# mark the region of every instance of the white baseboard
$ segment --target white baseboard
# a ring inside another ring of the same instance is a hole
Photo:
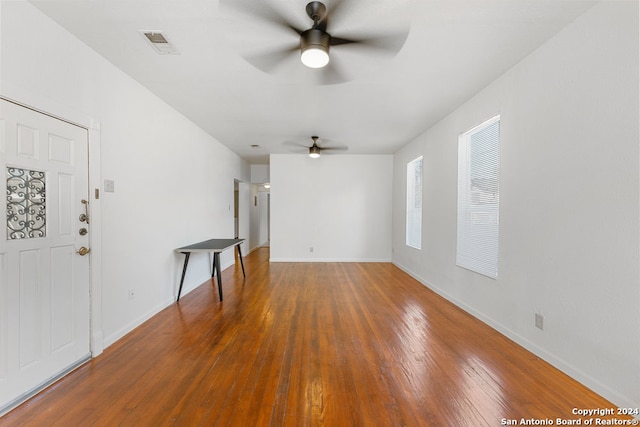
[[[381,259],[373,258],[270,258],[270,262],[278,263],[279,262],[301,262],[317,263],[319,262],[324,263],[331,262],[340,263],[363,262],[361,263],[378,262],[389,263],[392,261],[387,258],[379,258]]]

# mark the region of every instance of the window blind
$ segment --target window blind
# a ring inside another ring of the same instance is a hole
[[[421,249],[422,203],[422,183],[423,175],[422,171],[423,165],[423,158],[420,156],[407,164],[407,190],[406,199],[407,203],[406,210],[406,244],[417,249]]]
[[[459,139],[458,174],[457,251],[456,262],[460,266],[492,278],[497,278],[498,274],[499,209],[500,134],[500,117],[496,116],[486,122],[461,135]]]

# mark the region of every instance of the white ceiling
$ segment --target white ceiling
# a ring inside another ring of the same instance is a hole
[[[241,10],[265,3],[298,28],[306,29],[312,24],[305,11],[306,0],[44,0],[30,0],[33,4],[96,51],[252,164],[268,163],[268,154],[290,152],[286,141],[311,144],[310,135],[350,147],[347,153],[392,153],[423,132],[527,55],[590,7],[595,1],[569,0],[344,0],[329,23],[329,32],[340,37],[408,31],[407,40],[396,55],[381,55],[376,51],[351,45],[335,46],[331,51],[331,64],[349,79],[344,84],[318,85],[318,71],[302,67],[295,52],[268,75],[243,58],[298,44],[297,34]],[[139,31],[161,31],[180,50],[180,55],[157,55]],[[331,10],[337,0],[326,0],[325,4]]]

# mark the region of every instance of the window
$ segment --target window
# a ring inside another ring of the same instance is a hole
[[[422,207],[422,174],[423,158],[421,156],[407,164],[407,199],[406,222],[406,244],[417,249],[421,249]]]
[[[461,135],[459,139],[458,164],[458,208],[457,231],[457,250],[456,263],[460,266],[492,278],[497,278],[498,274],[499,203],[499,175],[500,163],[499,155],[500,117],[497,116]]]

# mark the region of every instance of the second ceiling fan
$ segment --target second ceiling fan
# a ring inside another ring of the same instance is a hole
[[[288,147],[290,151],[300,153],[308,153],[309,157],[314,158],[320,157],[321,152],[334,153],[348,151],[348,146],[336,144],[332,145],[318,144],[319,136],[311,136],[313,143],[311,146],[299,143],[288,141],[283,144]]]

